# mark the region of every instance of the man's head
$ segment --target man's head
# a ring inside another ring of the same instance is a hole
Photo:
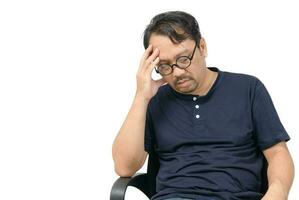
[[[207,53],[206,44],[200,33],[197,21],[194,17],[187,13],[179,11],[172,11],[159,14],[152,19],[144,32],[143,42],[146,49],[151,43],[153,45],[153,49],[158,48],[160,61],[156,69],[163,77],[168,84],[174,89],[179,92],[189,94],[195,94],[199,92],[206,78],[207,70],[205,60]]]
[[[156,15],[151,21],[144,32],[144,36],[143,41],[145,49],[149,46],[150,37],[153,33],[159,35],[163,35],[169,37],[174,44],[178,44],[187,39],[193,40],[199,44],[200,38],[201,40],[201,35],[198,24],[195,18],[191,15],[185,12],[179,11],[171,11]]]

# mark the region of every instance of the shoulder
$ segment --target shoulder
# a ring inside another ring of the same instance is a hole
[[[170,86],[167,84],[163,85],[162,85],[158,90],[155,96],[153,96],[149,103],[149,107],[157,107],[159,103],[161,104],[162,102],[165,103],[168,101],[169,101],[169,99],[172,93],[171,90]]]
[[[234,72],[224,71],[223,73],[225,74],[225,78],[230,81],[247,82],[255,82],[259,79],[256,76],[249,74]]]
[[[167,99],[171,94],[172,92],[170,86],[167,84],[163,84],[165,85],[160,86],[156,94],[152,99],[151,101],[157,101],[159,98],[159,100],[163,99]]]
[[[263,84],[259,78],[257,76],[249,74],[233,72],[223,71],[225,82],[235,88],[243,88],[244,90],[244,87],[250,89],[250,90],[254,90],[258,87],[259,87]]]

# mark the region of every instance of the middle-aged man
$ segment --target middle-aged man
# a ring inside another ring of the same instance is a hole
[[[116,173],[123,177],[130,177],[143,166],[149,152],[155,151],[159,157],[160,167],[156,179],[156,193],[151,199],[157,200],[174,199],[219,200],[286,200],[294,177],[294,168],[292,159],[285,142],[290,139],[279,118],[270,96],[262,82],[254,76],[238,73],[226,72],[214,67],[207,67],[205,59],[207,55],[207,48],[205,40],[201,36],[196,19],[188,13],[177,11],[173,11],[159,14],[153,18],[144,33],[144,45],[146,50],[141,60],[139,69],[137,73],[137,89],[132,106],[114,142],[112,150]],[[268,169],[267,173],[269,185],[268,190],[264,196],[260,193],[261,181],[261,172],[264,155],[268,163]],[[153,80],[150,75],[154,69],[163,76],[160,80]]]

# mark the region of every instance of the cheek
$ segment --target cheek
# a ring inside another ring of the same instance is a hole
[[[185,75],[195,80],[197,79],[199,72],[197,69],[190,68]],[[190,67],[192,67],[191,65]]]
[[[168,84],[172,84],[174,79],[170,76],[167,76],[163,78]]]
[[[203,75],[204,71],[202,66],[198,65],[191,65],[189,71],[188,71],[190,76],[193,77],[193,78],[198,80],[199,78],[200,80]]]

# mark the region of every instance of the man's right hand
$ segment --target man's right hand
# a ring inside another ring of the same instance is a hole
[[[165,83],[165,80],[162,78],[158,80],[153,80],[151,76],[152,72],[154,68],[159,62],[159,49],[156,48],[154,51],[152,45],[149,45],[147,49],[146,49],[140,62],[140,65],[136,76],[137,80],[137,87],[136,96],[139,97],[143,98],[148,101],[157,93],[158,89],[161,85]]]

